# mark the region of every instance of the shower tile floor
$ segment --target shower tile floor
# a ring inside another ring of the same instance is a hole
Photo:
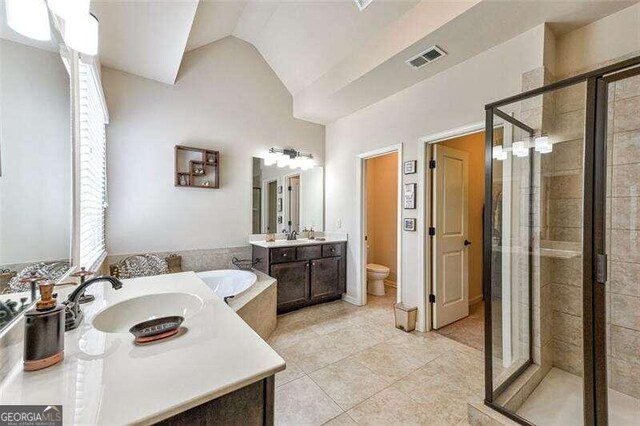
[[[582,411],[583,393],[582,378],[557,368],[552,368],[542,381],[516,413],[535,424],[548,426],[559,425],[563,426],[582,425],[583,409]],[[609,424],[613,426],[627,426],[639,424],[640,414],[640,401],[628,395],[609,389]]]
[[[369,296],[367,306],[358,307],[342,301],[319,305],[279,316],[277,329],[268,341],[287,363],[287,369],[276,375],[275,406],[275,423],[280,425],[365,424],[419,424],[448,425],[467,424],[467,402],[481,402],[483,394],[483,352],[436,333],[406,333],[394,327],[393,305],[395,301],[395,291],[390,288],[385,297]]]

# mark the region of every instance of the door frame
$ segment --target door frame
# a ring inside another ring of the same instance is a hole
[[[262,180],[262,195],[261,193],[262,202],[261,221],[262,219],[261,233],[268,233],[267,229],[269,225],[268,220],[268,216],[269,188],[269,184],[276,181],[276,204],[277,202],[277,189],[278,183],[277,178],[271,178],[269,179]],[[275,233],[278,234],[277,214],[276,210],[276,228]]]
[[[397,201],[397,234],[396,249],[397,253],[396,266],[397,303],[401,303],[402,297],[402,210],[403,144],[401,143],[358,154],[356,160],[356,201],[357,205],[356,228],[359,235],[357,239],[359,243],[356,254],[356,279],[357,284],[355,300],[345,294],[345,299],[357,305],[367,305],[367,281],[366,277],[367,253],[365,237],[366,233],[366,175],[365,160],[397,152],[397,172],[398,176]]]
[[[418,236],[420,240],[418,247],[421,266],[420,271],[421,293],[421,300],[424,307],[421,319],[424,326],[424,331],[431,331],[433,327],[433,311],[428,299],[432,291],[432,275],[431,260],[432,252],[431,241],[427,239],[427,223],[431,223],[431,194],[432,180],[427,165],[430,159],[430,152],[429,145],[485,131],[485,121],[479,121],[467,125],[432,134],[419,138],[419,158],[422,160],[418,162],[418,186],[421,194],[420,199],[424,200],[422,210],[419,214],[421,218],[418,222]]]

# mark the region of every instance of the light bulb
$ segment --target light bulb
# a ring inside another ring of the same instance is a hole
[[[277,159],[277,166],[282,168],[283,167],[288,166],[290,162],[290,158],[284,154]]]
[[[63,19],[67,20],[88,15],[90,12],[90,0],[46,0],[52,12]]]
[[[266,166],[270,166],[276,164],[276,163],[278,156],[276,153],[269,151],[264,157],[264,165]]]
[[[75,16],[65,22],[64,36],[64,40],[68,47],[81,53],[89,55],[96,55],[98,52],[98,21],[96,17],[91,14],[80,16]]]
[[[6,0],[6,12],[7,22],[10,28],[22,35],[36,40],[47,41],[51,39],[50,25],[49,20],[48,10],[44,0]]]
[[[526,143],[521,141],[519,142],[514,142],[512,146],[512,150],[513,154],[517,157],[524,157],[528,156],[528,149],[525,144]]]
[[[507,158],[507,152],[503,149],[502,145],[496,145],[498,146],[493,146],[492,153],[492,157],[497,160],[502,161],[506,160]]]
[[[536,138],[535,139],[535,149],[536,151],[544,154],[544,153],[548,153],[552,152],[553,148],[548,136],[540,136]]]

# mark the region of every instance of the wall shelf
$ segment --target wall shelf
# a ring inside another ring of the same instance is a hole
[[[219,189],[219,152],[217,151],[199,148],[175,145],[175,187],[188,187],[212,189]]]

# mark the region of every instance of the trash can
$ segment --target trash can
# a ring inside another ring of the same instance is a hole
[[[411,306],[406,305],[402,303],[398,303],[394,305],[395,317],[395,326],[399,329],[408,332],[415,330],[416,321],[417,317],[417,307]]]

